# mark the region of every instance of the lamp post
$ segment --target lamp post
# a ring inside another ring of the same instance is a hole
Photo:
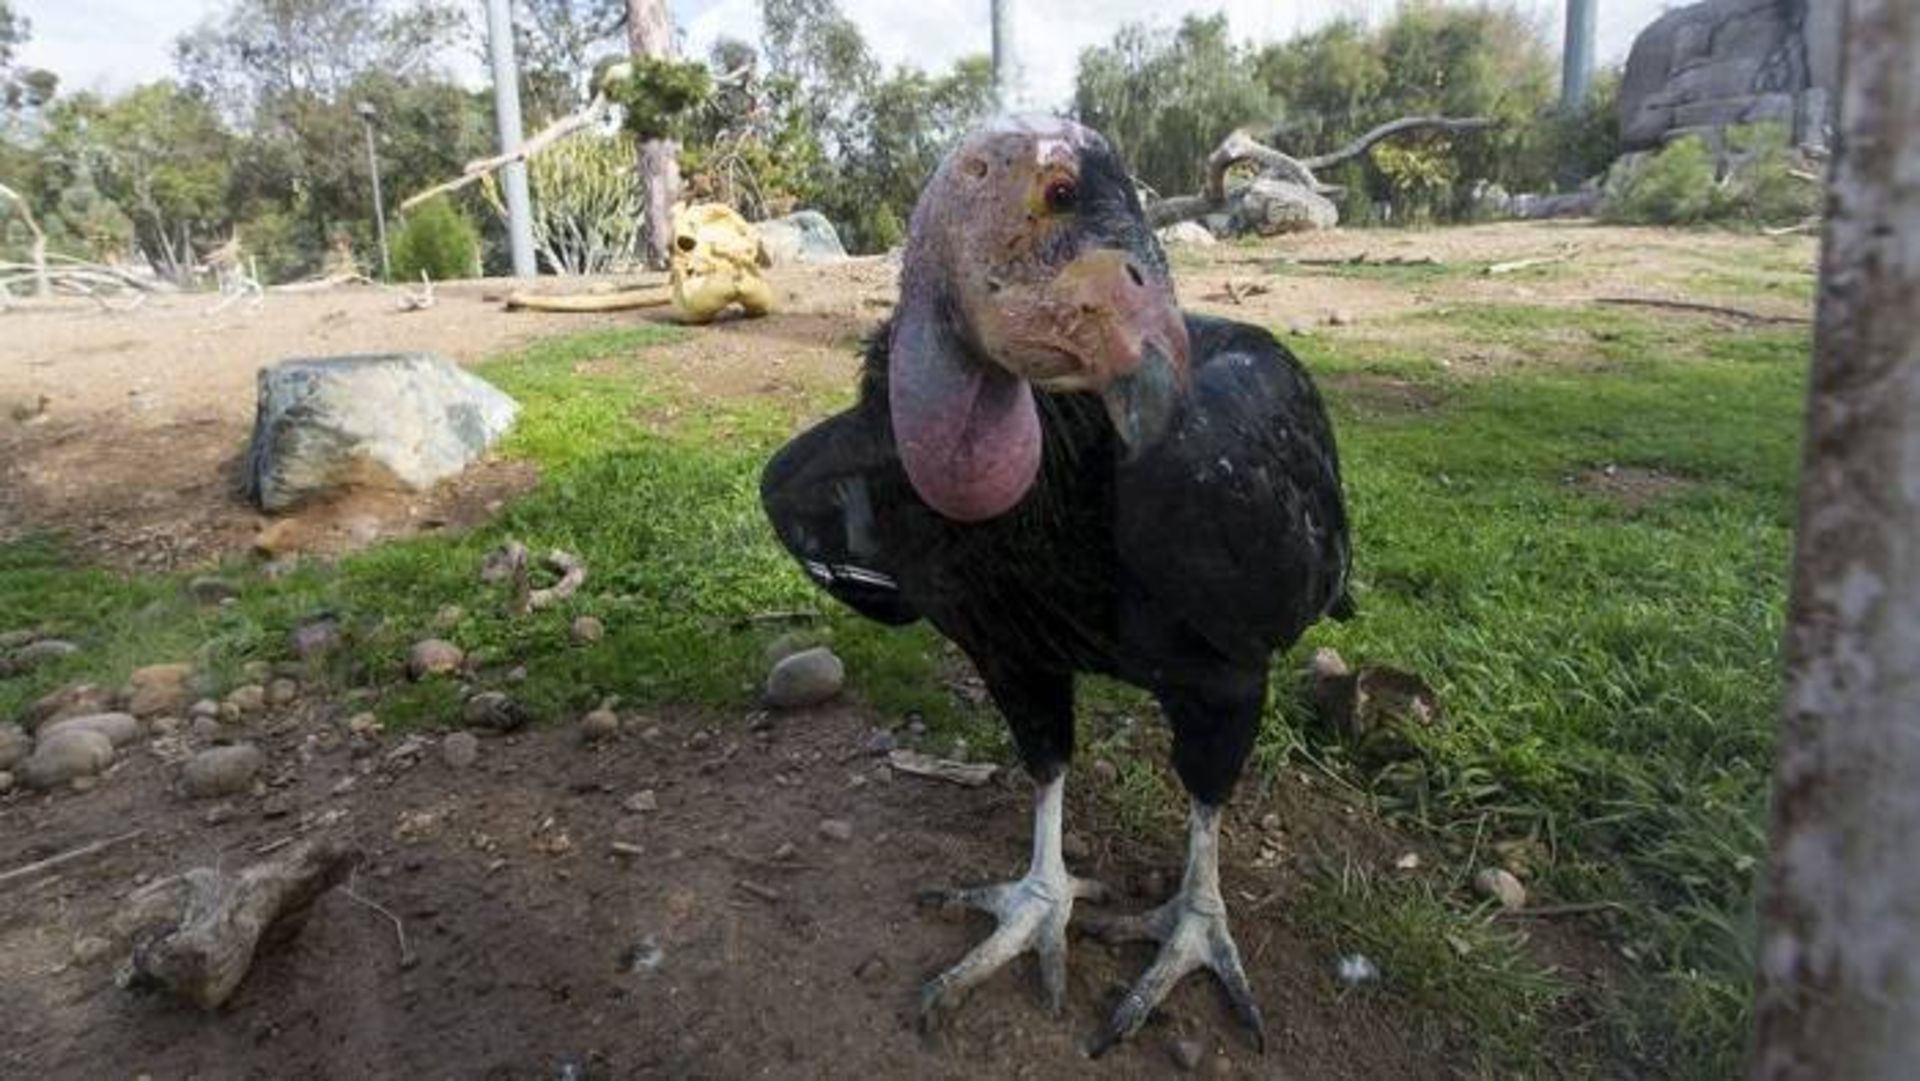
[[[391,280],[391,269],[386,230],[380,173],[375,146],[374,127],[377,111],[373,103],[362,101],[355,108],[364,124],[374,206],[376,231],[380,253],[383,280]]]

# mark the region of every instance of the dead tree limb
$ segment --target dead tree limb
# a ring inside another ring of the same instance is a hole
[[[133,938],[132,958],[119,976],[122,986],[167,988],[208,1010],[217,1009],[231,997],[246,975],[258,950],[295,934],[318,897],[344,880],[361,857],[355,849],[323,840],[302,842],[275,859],[253,865],[235,875],[205,866],[146,886],[134,894],[120,918],[121,927]]]
[[[1237,130],[1229,134],[1207,157],[1208,178],[1205,190],[1200,194],[1171,196],[1155,201],[1145,209],[1150,227],[1156,228],[1198,218],[1226,207],[1226,177],[1235,166],[1249,162],[1257,165],[1262,176],[1293,183],[1323,196],[1341,191],[1339,187],[1320,183],[1314,170],[1331,167],[1368,152],[1375,144],[1391,137],[1417,131],[1457,132],[1482,130],[1496,125],[1492,118],[1403,117],[1378,126],[1337,151],[1300,159],[1262,144],[1244,131]]]
[[[35,217],[27,200],[10,187],[0,184],[0,196],[12,200],[33,238],[31,249],[32,264],[36,270],[35,295],[43,298],[51,295],[51,285],[48,275],[46,238]]]
[[[5,887],[50,872],[68,864],[82,860],[114,847],[139,838],[146,833],[146,829],[136,829],[129,832],[89,843],[56,855],[0,873],[0,887]]]
[[[457,190],[475,182],[508,164],[529,159],[563,138],[604,118],[609,108],[605,95],[596,95],[586,108],[557,120],[510,152],[469,162],[463,169],[461,176],[426,189],[404,200],[398,209],[404,212],[436,196]]]

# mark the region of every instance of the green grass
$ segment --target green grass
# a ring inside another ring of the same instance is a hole
[[[1543,902],[1615,901],[1601,931],[1630,953],[1631,993],[1602,1019],[1607,1061],[1569,1060],[1565,1073],[1614,1075],[1617,1060],[1648,1076],[1721,1077],[1735,1072],[1750,974],[1750,916],[1773,720],[1807,341],[1804,332],[1733,331],[1621,309],[1460,307],[1408,317],[1412,335],[1538,359],[1510,370],[1459,374],[1386,334],[1318,337],[1294,345],[1326,383],[1339,431],[1356,545],[1359,620],[1320,627],[1276,666],[1281,678],[1254,765],[1268,775],[1310,756],[1464,866],[1499,841],[1534,840],[1543,853],[1532,888]],[[755,493],[759,467],[800,421],[836,399],[699,402],[647,375],[646,351],[681,332],[642,327],[550,340],[481,368],[526,407],[504,451],[538,463],[543,483],[491,524],[470,534],[403,540],[269,581],[248,565],[225,568],[243,590],[236,605],[201,609],[184,594],[185,575],[128,577],[76,565],[57,537],[0,544],[0,628],[35,626],[81,642],[81,655],[0,685],[0,716],[72,678],[117,683],[137,664],[192,658],[222,690],[248,661],[283,659],[291,628],[323,611],[342,620],[347,644],[330,670],[393,726],[454,724],[459,696],[446,683],[406,684],[402,658],[414,639],[443,633],[476,655],[486,685],[522,664],[530,675],[514,692],[547,719],[564,719],[614,693],[629,701],[740,706],[752,701],[775,625],[740,624],[755,613],[809,608],[848,663],[857,695],[896,717],[911,710],[989,754],[1006,754],[1006,736],[989,711],[960,707],[939,680],[952,664],[930,631],[879,629],[830,606],[775,548]],[[1443,1027],[1481,1073],[1511,1077],[1515,1063],[1562,1046],[1551,1022],[1569,989],[1476,912],[1466,890],[1380,883],[1342,871],[1312,889],[1302,911],[1331,949],[1365,949],[1392,963],[1384,989]],[[1314,728],[1292,688],[1301,658],[1325,644],[1358,661],[1414,669],[1439,689],[1447,723],[1420,737],[1417,756],[1369,763]],[[592,574],[575,603],[516,619],[476,576],[483,553],[510,537],[583,555]],[[1120,766],[1114,801],[1128,829],[1177,830],[1178,804],[1162,764],[1121,738],[1093,736],[1088,747]],[[1652,469],[1682,482],[1653,502],[1631,508],[1572,479],[1607,464]],[[1410,412],[1367,408],[1361,383],[1383,377],[1432,385],[1435,405]],[[606,620],[607,641],[587,650],[569,644],[568,621],[585,612]],[[1089,710],[1139,711],[1138,696],[1096,684]],[[447,604],[463,608],[450,628],[433,626]]]
[[[1471,837],[1538,840],[1549,855],[1539,886],[1550,900],[1622,902],[1613,931],[1642,958],[1647,1018],[1628,1019],[1630,1052],[1660,1075],[1713,1077],[1735,1072],[1751,968],[1748,950],[1754,869],[1763,847],[1763,800],[1778,693],[1777,666],[1808,339],[1801,333],[1720,333],[1620,312],[1471,307],[1433,316],[1460,338],[1554,353],[1562,366],[1462,379],[1375,344],[1343,356],[1339,340],[1309,345],[1317,371],[1412,376],[1447,385],[1444,407],[1402,417],[1367,417],[1332,391],[1355,530],[1361,619],[1315,630],[1305,646],[1332,645],[1352,659],[1418,670],[1439,689],[1449,719],[1413,759],[1373,769],[1343,759],[1338,745],[1319,749],[1390,811],[1466,849]],[[1573,475],[1603,465],[1639,466],[1686,478],[1679,490],[1636,511],[1569,482]],[[1269,741],[1295,741],[1304,710],[1285,698],[1281,710],[1295,724],[1269,726]]]

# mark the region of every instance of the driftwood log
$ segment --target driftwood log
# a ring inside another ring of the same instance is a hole
[[[1377,126],[1345,146],[1328,153],[1298,159],[1261,143],[1243,131],[1231,132],[1208,157],[1208,181],[1205,191],[1196,194],[1170,196],[1153,202],[1145,209],[1150,226],[1158,228],[1225,210],[1227,203],[1226,177],[1233,167],[1247,162],[1257,165],[1262,175],[1300,186],[1321,196],[1336,193],[1341,189],[1321,183],[1314,173],[1367,153],[1375,144],[1392,137],[1416,131],[1453,133],[1489,129],[1497,123],[1490,118],[1403,117]]]
[[[299,930],[316,899],[346,879],[361,857],[358,851],[330,840],[299,842],[272,859],[233,873],[202,866],[138,889],[119,917],[120,929],[133,940],[132,957],[119,976],[122,985],[131,988],[165,988],[206,1009],[215,1010],[228,1001],[241,984],[259,950],[291,937]]]

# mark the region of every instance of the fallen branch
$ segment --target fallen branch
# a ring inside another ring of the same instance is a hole
[[[255,864],[235,875],[205,866],[150,884],[135,893],[117,921],[133,940],[132,958],[117,977],[123,987],[168,989],[211,1011],[232,997],[247,973],[258,950],[296,934],[318,897],[344,880],[361,858],[356,850],[327,841],[302,842],[277,859]]]
[[[89,843],[70,850],[8,871],[0,874],[0,889],[57,869],[68,864],[82,860],[141,837],[146,833],[146,829],[136,829],[126,833]]]
[[[671,292],[655,286],[642,289],[621,290],[607,293],[594,293],[549,295],[515,292],[505,298],[506,311],[527,310],[570,313],[584,313],[607,312],[663,306],[672,303]]]
[[[403,969],[413,967],[417,959],[410,949],[401,918],[386,907],[357,893],[350,882],[340,890],[343,896],[355,903],[386,917],[392,924],[396,937],[400,954],[399,964]]]
[[[424,269],[421,271],[422,291],[418,293],[402,288],[397,303],[399,310],[403,313],[430,309],[434,306],[435,300],[432,280]]]
[[[302,281],[269,286],[269,291],[284,293],[300,293],[318,291],[349,284],[366,285],[377,284],[370,277],[357,273],[340,273]]]
[[[399,206],[399,211],[404,212],[438,195],[454,191],[471,184],[509,164],[530,158],[566,136],[599,121],[606,115],[609,105],[604,95],[596,95],[586,108],[557,120],[510,152],[470,162],[464,167],[461,176],[426,189],[404,200]]]
[[[1571,260],[1577,252],[1570,249],[1556,255],[1527,258],[1491,264],[1485,268],[1484,273],[1490,276],[1498,276],[1542,266],[1554,264]]]
[[[978,787],[987,784],[998,768],[990,763],[965,763],[936,757],[907,749],[896,749],[888,755],[889,765],[899,772],[947,781],[969,787]]]
[[[1403,117],[1377,126],[1347,145],[1331,153],[1300,159],[1300,164],[1310,170],[1325,169],[1366,153],[1375,144],[1385,139],[1416,130],[1452,133],[1490,129],[1497,125],[1497,120],[1485,117],[1455,118],[1437,117]]]
[[[1766,228],[1762,229],[1763,235],[1770,237],[1777,237],[1789,235],[1815,232],[1820,227],[1823,219],[1816,215],[1805,219],[1800,222],[1787,226]]]
[[[1603,296],[1595,298],[1596,303],[1624,306],[1640,306],[1694,312],[1732,317],[1755,323],[1781,325],[1812,325],[1813,319],[1805,316],[1777,316],[1724,306],[1690,301],[1624,296]]]

